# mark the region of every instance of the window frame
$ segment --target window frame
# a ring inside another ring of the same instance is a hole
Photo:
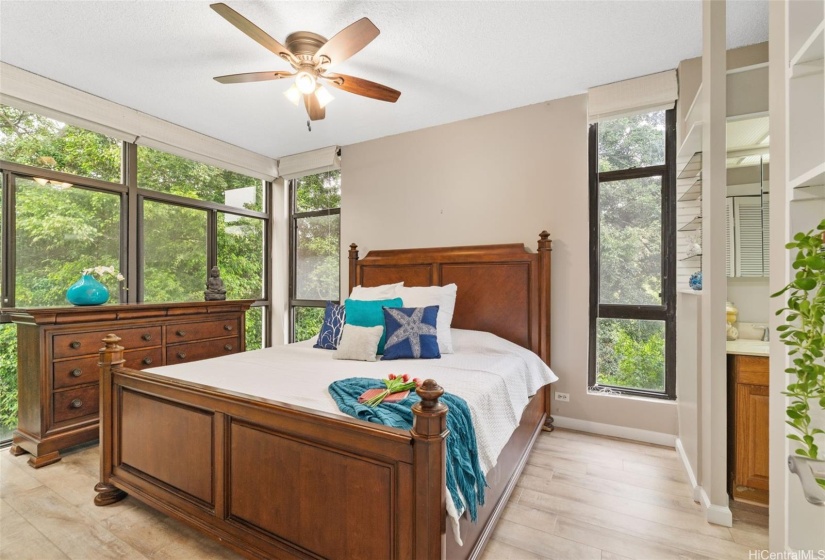
[[[598,122],[591,124],[588,131],[589,207],[590,290],[589,325],[588,390],[595,393],[605,389],[614,394],[672,400],[676,399],[676,186],[676,132],[675,109],[665,110],[665,159],[664,164],[600,172],[598,167],[599,149]],[[661,176],[662,277],[662,305],[600,304],[600,229],[599,198],[601,183],[653,177]],[[665,355],[664,392],[659,391],[599,384],[597,380],[597,351],[598,319],[630,319],[663,321],[665,326]]]
[[[340,257],[338,261],[339,298],[335,300],[314,300],[300,299],[296,298],[297,286],[297,247],[298,237],[297,233],[298,221],[303,218],[308,218],[322,216],[341,215],[341,207],[307,211],[297,212],[297,189],[300,178],[295,178],[288,181],[290,213],[289,246],[289,317],[288,340],[289,344],[295,342],[295,308],[300,307],[308,307],[325,308],[328,301],[340,304],[340,276],[341,272]],[[340,232],[339,234],[339,248],[340,246]]]
[[[145,200],[206,211],[206,269],[204,273],[204,283],[211,267],[218,264],[218,213],[232,214],[264,220],[262,297],[255,300],[251,307],[263,307],[263,331],[262,347],[271,347],[272,271],[271,237],[273,208],[272,182],[263,181],[264,208],[263,212],[141,188],[137,183],[137,165],[138,145],[123,141],[122,145],[121,166],[121,183],[117,183],[1,160],[3,199],[3,219],[0,234],[2,238],[2,268],[3,282],[0,297],[0,322],[10,322],[4,310],[15,308],[16,278],[16,254],[15,233],[16,199],[14,192],[14,177],[40,177],[73,183],[73,187],[92,191],[119,194],[121,202],[120,233],[120,270],[126,278],[125,287],[118,295],[118,303],[138,303],[144,301],[143,263],[145,236],[143,224],[143,204]]]

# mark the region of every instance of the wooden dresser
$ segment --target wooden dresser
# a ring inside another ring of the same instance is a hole
[[[18,349],[18,428],[14,431],[11,452],[16,455],[30,452],[29,465],[38,468],[60,460],[60,450],[98,439],[99,381],[98,355],[104,336],[112,332],[122,339],[127,368],[142,369],[215,357],[245,351],[245,314],[253,300],[231,301],[114,305],[84,307],[17,309],[8,313],[17,325]]]
[[[742,355],[728,355],[729,386],[729,464],[731,484],[731,495],[736,499],[767,505],[769,484],[769,439],[768,435],[769,419],[769,357]]]

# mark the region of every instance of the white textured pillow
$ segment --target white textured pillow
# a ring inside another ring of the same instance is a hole
[[[337,349],[332,355],[333,359],[346,360],[369,361],[377,361],[376,356],[379,342],[384,330],[384,326],[366,327],[362,327],[349,324],[345,324],[343,330]]]
[[[450,330],[454,312],[457,291],[457,287],[455,283],[444,286],[416,287],[399,287],[395,293],[396,297],[402,297],[403,307],[423,307],[438,305],[439,309],[436,324],[438,344],[440,353],[444,354],[453,353],[452,339]]]
[[[351,299],[366,301],[371,301],[389,299],[396,297],[396,290],[403,287],[404,283],[402,282],[393,284],[389,284],[373,287],[354,286],[349,297]]]

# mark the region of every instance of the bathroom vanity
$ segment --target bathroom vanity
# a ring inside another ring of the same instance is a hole
[[[769,368],[768,343],[760,340],[741,339],[727,342],[728,360],[728,447],[729,493],[735,499],[763,505],[768,505],[769,471]]]

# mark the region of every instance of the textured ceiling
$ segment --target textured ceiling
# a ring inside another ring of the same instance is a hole
[[[314,122],[309,133],[303,108],[295,108],[282,94],[289,85],[288,80],[222,86],[212,76],[252,71],[289,70],[289,66],[229,24],[202,1],[0,1],[0,60],[5,62],[267,156],[278,157],[334,144],[344,145],[585,92],[590,87],[673,68],[680,60],[701,55],[701,2],[697,0],[646,1],[442,2],[253,2],[225,0],[231,6],[282,43],[293,30],[309,30],[329,37],[361,17],[368,16],[382,32],[369,46],[333,70],[386,84],[403,92],[396,105],[371,100],[333,89],[336,99],[327,108],[326,120]],[[767,41],[767,0],[728,1],[728,47],[734,47]]]

